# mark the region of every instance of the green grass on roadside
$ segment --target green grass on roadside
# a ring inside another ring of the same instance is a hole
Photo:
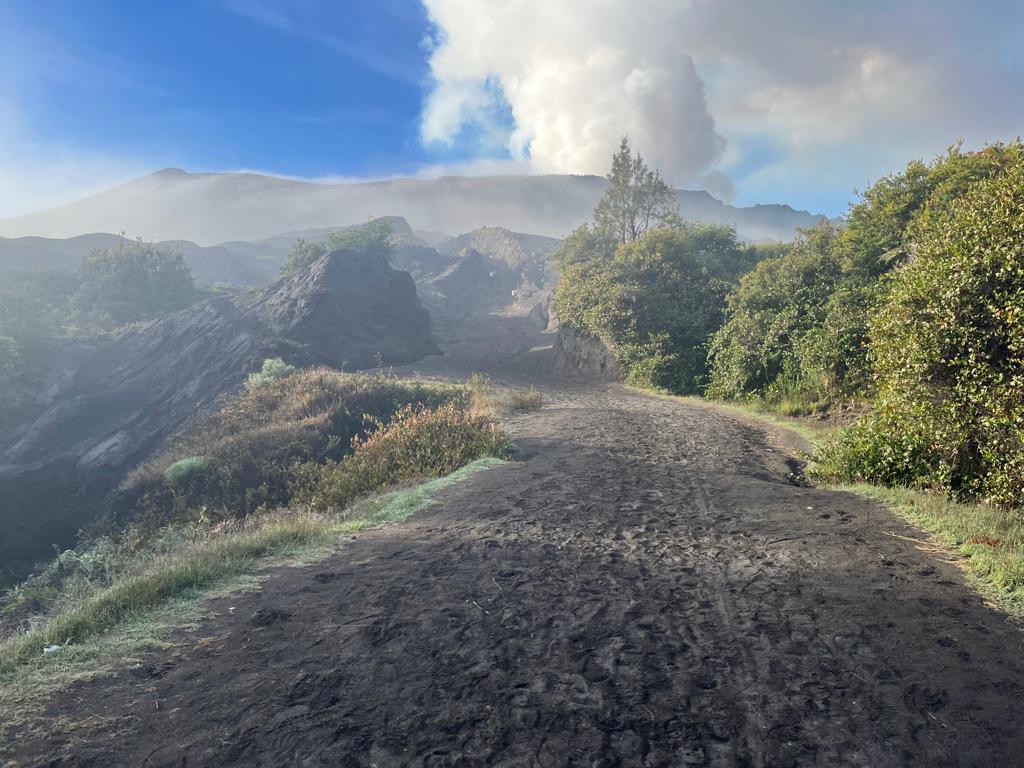
[[[955,562],[964,569],[973,585],[990,601],[1019,621],[1024,622],[1024,522],[1019,511],[982,504],[965,504],[952,501],[943,495],[904,488],[890,488],[861,483],[832,486],[839,490],[849,491],[884,504],[909,522],[932,536],[933,540],[957,556]]]
[[[1019,510],[1005,509],[983,504],[966,504],[953,501],[941,494],[906,488],[891,488],[862,483],[825,485],[836,489],[851,492],[882,504],[931,536],[934,543],[949,553],[951,559],[963,569],[972,585],[987,599],[1018,621],[1024,622],[1024,518]],[[771,425],[797,432],[819,452],[837,427],[814,424],[800,418],[787,417],[754,406],[686,398],[692,402],[756,418]]]
[[[824,444],[837,430],[837,426],[818,423],[811,419],[802,418],[798,416],[788,416],[767,406],[756,404],[751,404],[704,400],[700,398],[690,398],[694,401],[739,414],[753,417],[776,426],[796,432],[813,446],[816,450],[820,450]]]
[[[432,504],[433,494],[483,468],[503,463],[497,459],[480,459],[447,476],[401,490],[365,499],[338,516],[298,513],[270,518],[264,526],[191,543],[184,549],[151,562],[138,574],[119,580],[28,631],[15,635],[0,643],[0,727],[11,724],[32,704],[74,681],[112,672],[134,652],[159,644],[171,629],[195,624],[202,616],[201,600],[212,596],[253,587],[259,583],[258,571],[286,562],[303,565],[330,555],[343,535],[368,528],[401,521]],[[48,646],[61,646],[56,652],[43,653]]]
[[[817,451],[836,430],[836,426],[820,424],[813,420],[782,415],[767,406],[726,401],[710,400],[695,396],[679,396],[659,391],[629,386],[629,388],[642,393],[689,403],[703,407],[710,407],[735,415],[751,417],[797,433],[807,441]]]

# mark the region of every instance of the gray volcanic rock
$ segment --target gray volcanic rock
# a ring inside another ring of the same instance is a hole
[[[602,340],[596,337],[580,334],[562,325],[558,330],[553,353],[553,371],[556,377],[608,382],[621,380],[622,374],[614,351]]]
[[[298,365],[320,364],[357,369],[383,364],[402,365],[438,351],[431,337],[429,316],[420,304],[411,275],[393,270],[383,259],[349,250],[327,255],[307,269],[261,290],[208,300],[173,315],[90,342],[70,344],[54,351],[42,388],[19,420],[0,439],[0,565],[9,573],[21,573],[53,545],[71,545],[77,530],[102,514],[105,499],[131,469],[155,453],[176,432],[214,404],[220,395],[235,390],[267,357],[279,357]]]

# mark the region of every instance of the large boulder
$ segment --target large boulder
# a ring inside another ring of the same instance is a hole
[[[353,370],[382,364],[401,365],[438,352],[430,334],[430,321],[408,273],[395,271],[382,258],[350,251],[336,251],[306,269],[258,291],[210,299],[173,315],[96,340],[69,344],[55,351],[42,387],[13,428],[0,437],[0,570],[18,576],[53,547],[73,544],[77,531],[101,514],[109,495],[132,468],[151,456],[176,432],[213,405],[219,396],[237,389],[267,357],[280,357],[296,365],[329,365]]]
[[[622,373],[614,351],[609,344],[597,337],[579,333],[565,326],[560,326],[555,340],[553,356],[553,370],[556,377],[591,381],[606,382],[622,380]]]

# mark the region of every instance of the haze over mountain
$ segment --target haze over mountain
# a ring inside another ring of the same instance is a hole
[[[607,186],[606,180],[596,176],[545,175],[541,176],[445,177],[431,180],[409,179],[340,184],[313,183],[251,173],[189,173],[176,169],[167,169],[55,209],[0,221],[0,237],[72,237],[93,232],[122,232],[156,240],[187,240],[204,246],[234,240],[261,240],[286,231],[354,224],[382,215],[404,216],[414,228],[453,234],[490,226],[560,238],[586,221]],[[728,206],[703,191],[676,191],[681,214],[687,219],[735,225],[740,236],[752,240],[789,240],[797,229],[815,225],[822,217],[784,205]]]

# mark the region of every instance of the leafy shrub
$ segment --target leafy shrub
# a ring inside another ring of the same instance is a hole
[[[164,480],[174,496],[176,509],[183,512],[193,508],[205,506],[205,501],[218,495],[219,474],[214,463],[205,456],[191,456],[174,462],[164,471]]]
[[[330,233],[323,242],[311,242],[300,238],[295,241],[280,271],[282,276],[293,274],[306,268],[328,253],[341,249],[353,250],[379,256],[385,258],[391,255],[394,250],[392,243],[392,225],[385,219],[375,219],[365,224]]]
[[[750,395],[767,399],[774,399],[795,394],[801,376],[799,351],[801,343],[814,344],[806,336],[821,326],[826,314],[826,307],[841,273],[840,263],[832,248],[837,232],[830,224],[805,231],[785,254],[762,262],[740,279],[739,285],[727,298],[727,320],[715,333],[710,342],[711,373],[707,392],[709,396],[727,399],[742,399]]]
[[[958,497],[979,497],[1007,505],[1024,505],[1024,163],[1024,159],[1001,174],[980,182],[952,206],[947,217],[931,217],[921,223],[914,259],[886,280],[884,297],[870,323],[870,356],[879,380],[877,410],[837,439],[822,467],[822,472],[888,484],[912,484],[941,488]]]
[[[264,385],[276,382],[294,373],[296,368],[287,364],[281,358],[268,358],[263,361],[260,371],[249,375],[245,385],[247,389],[251,390]]]
[[[472,412],[453,403],[430,409],[408,405],[397,412],[390,424],[379,423],[376,430],[365,437],[355,437],[352,443],[353,453],[338,462],[307,468],[306,476],[310,486],[301,496],[319,506],[341,508],[360,495],[403,480],[445,475],[483,456],[503,457],[508,454],[510,446],[507,438],[489,415]]]
[[[206,457],[194,456],[182,459],[169,466],[164,473],[164,478],[172,487],[179,489],[202,483],[204,478],[209,475],[212,465]]]
[[[757,399],[771,404],[792,403],[807,407],[844,400],[872,397],[873,377],[867,357],[870,316],[881,301],[879,279],[912,258],[923,231],[932,223],[947,218],[952,205],[974,184],[1019,163],[1024,151],[1020,142],[987,147],[979,152],[965,152],[957,145],[930,163],[913,161],[903,171],[883,177],[861,195],[861,200],[850,208],[845,225],[835,231],[829,224],[803,234],[786,254],[766,262],[749,275],[729,298],[726,323],[712,342],[712,368],[708,395],[727,399]]]
[[[563,271],[556,295],[556,309],[560,322],[575,330],[612,342],[624,372],[632,383],[684,393],[698,392],[706,372],[706,346],[709,336],[720,324],[731,279],[744,268],[747,251],[739,245],[733,228],[707,225],[680,224],[674,227],[649,230],[636,241],[622,244],[610,255],[605,240],[582,230],[569,239],[570,251],[562,254]],[[587,246],[596,249],[588,254]]]

